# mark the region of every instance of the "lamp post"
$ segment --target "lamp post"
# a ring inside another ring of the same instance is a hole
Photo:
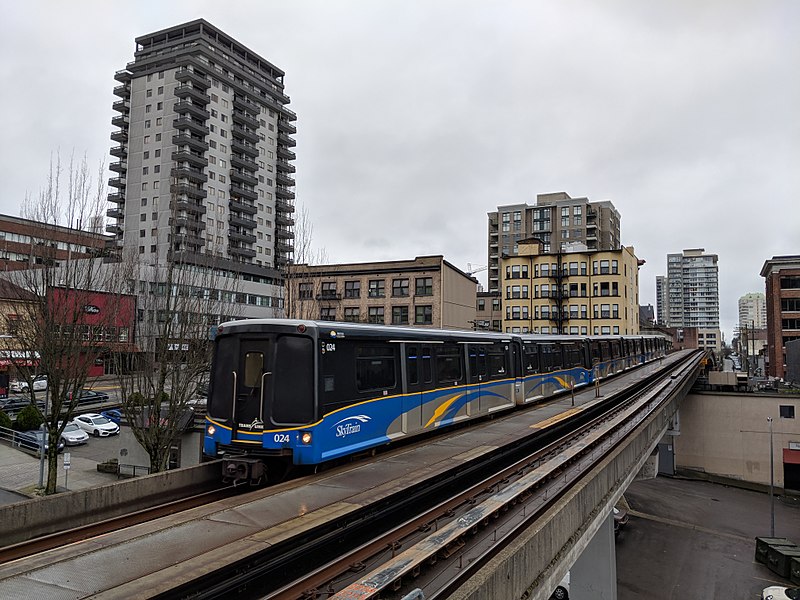
[[[769,425],[770,455],[770,515],[771,519],[770,532],[770,537],[775,537],[775,521],[774,498],[774,462],[773,439],[773,421],[772,417],[767,417],[767,421]]]

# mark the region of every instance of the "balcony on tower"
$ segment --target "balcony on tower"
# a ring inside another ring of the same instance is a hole
[[[126,177],[117,177],[113,178],[109,178],[108,185],[122,190],[126,187]]]
[[[247,171],[243,170],[231,169],[229,173],[232,182],[243,183],[252,186],[258,185],[258,178],[253,175]]]
[[[257,133],[253,130],[242,127],[235,124],[231,129],[232,136],[246,140],[254,144],[258,143],[259,137]]]
[[[279,132],[278,137],[278,142],[288,147],[296,147],[296,141],[292,138],[285,134],[286,133]]]
[[[295,180],[284,173],[279,171],[276,175],[276,181],[279,185],[286,186],[295,186]]]
[[[278,125],[278,130],[290,134],[295,134],[297,129],[295,125],[294,125],[285,118],[279,118],[277,123]]]
[[[248,248],[238,245],[233,244],[229,244],[228,249],[228,253],[233,256],[239,256],[248,258],[252,258],[256,256],[256,252],[253,248]]]
[[[254,115],[259,114],[260,110],[259,105],[244,95],[236,94],[233,100],[233,104],[234,108],[246,111]]]
[[[285,160],[280,159],[276,161],[276,167],[279,172],[294,173],[296,170],[295,166]]]
[[[173,152],[171,156],[172,160],[179,162],[185,162],[195,167],[204,167],[208,165],[208,159],[201,154],[185,150],[180,150]]]
[[[258,156],[259,152],[257,147],[253,145],[238,139],[234,138],[231,142],[231,149],[235,152],[254,158]]]
[[[245,200],[231,198],[229,201],[229,207],[231,211],[252,215],[257,214],[257,208],[253,205],[244,201]]]
[[[275,193],[278,198],[289,199],[295,199],[295,193],[288,188],[281,186],[276,186]]]
[[[118,192],[109,193],[107,197],[107,201],[113,203],[121,205],[125,203],[125,198],[124,193],[118,191]]]
[[[275,217],[275,221],[276,225],[285,226],[291,226],[295,225],[295,220],[286,214],[278,212]]]
[[[207,90],[211,85],[210,79],[203,74],[187,67],[180,67],[175,73],[175,78],[183,84],[190,83],[195,87]]]
[[[116,86],[113,90],[113,94],[124,99],[130,98],[131,91],[130,89],[130,85],[131,84],[127,83],[119,86]]]
[[[109,164],[109,170],[122,174],[126,173],[127,169],[127,161],[117,161]]]
[[[108,217],[118,219],[124,219],[124,209],[117,207],[115,208],[111,208],[107,209],[106,214]]]
[[[129,125],[129,116],[126,114],[121,114],[113,117],[111,122],[113,126],[118,127],[122,129],[127,129]]]
[[[237,168],[254,172],[258,169],[258,164],[253,160],[241,155],[234,154],[230,156],[230,162],[232,166]]]
[[[183,211],[188,214],[202,216],[207,212],[206,206],[190,199],[179,199],[174,200],[174,203],[171,203],[171,209],[174,205],[174,210],[179,211]]]
[[[201,89],[187,84],[183,84],[175,87],[175,95],[182,99],[191,98],[194,103],[205,105],[211,101],[210,96]]]
[[[120,146],[113,147],[110,152],[111,155],[121,159],[125,159],[128,153],[126,145],[118,145]]]
[[[191,149],[203,153],[209,149],[209,145],[203,138],[194,136],[187,133],[173,135],[172,143],[178,146],[187,146]]]
[[[182,215],[177,216],[177,217],[169,219],[169,225],[186,229],[193,232],[202,232],[206,229],[205,221],[196,216]]]
[[[250,114],[240,110],[234,110],[232,116],[233,122],[249,127],[252,129],[257,129],[259,125],[259,120]]]
[[[257,222],[254,220],[245,216],[237,214],[233,212],[229,214],[229,224],[232,226],[251,230],[257,228]]]
[[[209,179],[202,169],[193,168],[186,166],[179,166],[171,170],[171,177],[178,179],[186,179],[192,182],[200,183],[204,183]]]
[[[124,229],[117,223],[110,224],[106,224],[105,231],[110,234],[116,236],[122,236]]]
[[[124,144],[127,143],[129,138],[127,129],[121,129],[116,131],[115,131],[110,135],[110,139],[120,144]]]
[[[170,186],[170,191],[171,193],[179,196],[184,195],[194,199],[205,199],[207,196],[207,191],[203,188],[186,183],[177,183]]]
[[[288,239],[294,239],[294,233],[286,228],[280,227],[275,228],[275,234],[277,238]]]
[[[290,203],[284,200],[277,199],[275,203],[276,212],[277,211],[285,213],[291,213],[295,212],[295,207]]]
[[[254,201],[258,200],[258,193],[254,190],[246,188],[236,184],[231,184],[230,188],[230,192],[231,196],[236,196]]]
[[[130,103],[128,99],[123,99],[117,101],[112,104],[112,109],[116,111],[127,115],[130,111]]]
[[[296,154],[288,149],[287,147],[280,145],[277,148],[277,152],[278,156],[284,159],[293,160],[296,158]]]
[[[182,100],[174,104],[175,112],[182,115],[188,114],[202,121],[207,120],[210,116],[210,112],[203,107],[202,105],[196,104],[187,100]]]
[[[245,232],[241,231],[231,228],[228,232],[229,239],[234,241],[251,244],[255,243],[257,239],[255,235]]]
[[[197,135],[204,137],[209,134],[209,128],[202,122],[186,116],[178,117],[173,121],[173,125],[176,129],[183,130],[187,130]]]

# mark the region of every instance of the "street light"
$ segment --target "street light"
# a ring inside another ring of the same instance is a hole
[[[767,417],[767,421],[769,425],[770,453],[770,508],[771,518],[770,537],[775,537],[775,520],[774,497],[773,488],[774,490],[774,462],[773,439],[773,421],[772,417]]]

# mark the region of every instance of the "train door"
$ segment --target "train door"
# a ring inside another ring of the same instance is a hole
[[[467,413],[471,415],[476,414],[483,414],[488,410],[484,405],[483,396],[485,392],[484,386],[488,380],[487,353],[487,347],[484,345],[467,344],[468,360],[468,389],[469,401],[467,405]]]
[[[425,428],[433,428],[466,419],[469,415],[467,407],[466,371],[464,349],[463,344],[449,343],[444,343],[432,346],[434,389],[424,396],[431,399],[423,403],[423,420]]]
[[[404,353],[405,359],[405,370],[406,392],[403,398],[403,432],[412,433],[419,430],[423,427],[423,407],[431,398],[433,381],[431,347],[425,344],[406,344]]]
[[[270,339],[241,339],[239,347],[238,360],[233,373],[232,383],[233,402],[232,411],[233,441],[242,440],[253,442],[252,433],[264,431],[265,407],[264,393],[266,380],[271,374],[268,363],[274,341]]]

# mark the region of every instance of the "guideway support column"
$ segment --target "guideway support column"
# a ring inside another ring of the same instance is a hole
[[[570,572],[570,600],[616,600],[617,596],[614,521],[613,514],[610,514],[594,535],[573,566]]]

